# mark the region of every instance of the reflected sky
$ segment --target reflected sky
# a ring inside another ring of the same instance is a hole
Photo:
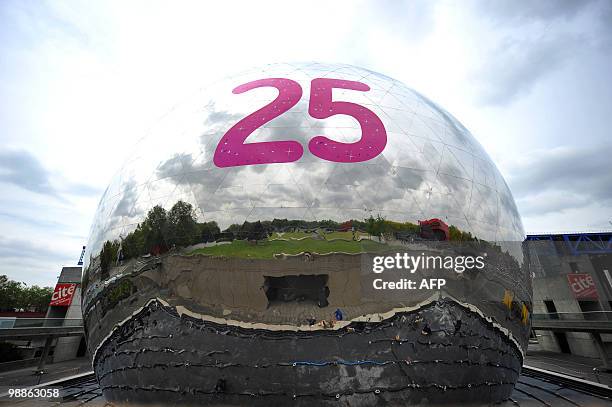
[[[168,209],[180,199],[194,205],[199,222],[216,221],[222,229],[234,223],[279,218],[314,220],[331,219],[339,222],[379,215],[389,220],[411,222],[436,217],[488,241],[523,241],[524,231],[512,194],[496,167],[469,131],[447,112],[423,96],[389,77],[348,65],[309,64],[274,64],[247,71],[224,79],[207,89],[203,89],[171,111],[134,149],[130,157],[113,179],[101,200],[91,230],[87,257],[99,251],[104,241],[128,235],[154,205],[160,205]],[[304,155],[297,162],[220,168],[213,164],[213,154],[223,134],[240,120],[273,100],[278,92],[272,88],[259,88],[237,95],[231,92],[237,86],[259,78],[291,78],[303,88],[303,97],[292,109],[262,126],[250,135],[246,142],[296,140],[304,146]],[[322,134],[333,140],[350,143],[360,139],[360,125],[348,115],[336,115],[326,119],[314,119],[308,115],[310,80],[321,77],[344,79],[362,82],[371,87],[369,92],[333,89],[333,100],[348,101],[367,107],[381,119],[387,132],[387,143],[382,153],[373,159],[359,163],[337,163],[323,160],[308,152],[308,140]]]

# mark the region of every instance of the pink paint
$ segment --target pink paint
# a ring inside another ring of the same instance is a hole
[[[253,81],[239,86],[233,90],[233,94],[240,94],[259,87],[274,87],[280,92],[275,100],[241,120],[226,132],[217,146],[213,160],[214,164],[218,167],[226,167],[261,164],[292,162],[298,160],[303,154],[303,146],[297,141],[281,141],[250,143],[245,143],[246,139],[257,129],[290,109],[297,104],[302,95],[302,90],[299,84],[293,80],[281,78],[267,78]]]
[[[308,146],[311,153],[325,160],[336,162],[360,162],[370,160],[377,156],[384,150],[387,140],[386,130],[381,120],[370,110],[355,103],[338,101],[332,101],[332,88],[337,88],[361,91],[370,91],[369,86],[360,82],[337,79],[318,78],[311,81],[309,113],[313,118],[324,119],[340,113],[354,117],[359,123],[361,128],[361,137],[359,141],[352,143],[343,143],[334,141],[324,136],[317,136],[311,139]]]
[[[245,143],[246,139],[258,128],[284,113],[297,104],[302,95],[301,86],[293,80],[282,78],[270,78],[257,80],[238,86],[232,91],[235,95],[260,87],[274,87],[280,92],[275,100],[241,120],[226,132],[217,146],[213,160],[216,167],[226,167],[261,164],[292,162],[300,159],[303,154],[303,146],[297,141],[282,141],[251,143]],[[370,110],[355,103],[339,101],[332,101],[332,89],[337,88],[361,91],[370,91],[369,86],[360,82],[337,79],[319,78],[312,80],[308,114],[314,118],[323,119],[340,114],[352,116],[359,122],[361,129],[361,139],[353,143],[345,143],[334,141],[324,136],[316,136],[310,140],[308,147],[312,154],[325,160],[336,162],[360,162],[373,159],[384,150],[387,140],[386,130],[380,118]]]

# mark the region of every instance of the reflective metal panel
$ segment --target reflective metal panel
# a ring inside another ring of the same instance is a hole
[[[104,395],[112,401],[269,405],[327,405],[341,400],[352,405],[416,404],[423,402],[496,402],[508,397],[518,377],[530,330],[531,275],[523,260],[521,220],[508,186],[479,143],[455,118],[422,95],[389,77],[353,66],[309,63],[267,65],[226,78],[200,91],[172,110],[140,141],[104,193],[93,221],[83,277],[83,314],[94,367]]]
[[[446,111],[422,95],[390,77],[352,66],[314,64],[275,64],[233,75],[199,92],[167,114],[137,146],[104,193],[93,222],[86,259],[99,252],[104,241],[116,239],[131,232],[153,206],[160,205],[168,209],[180,199],[196,207],[198,221],[216,221],[221,229],[247,221],[280,219],[335,220],[361,219],[379,214],[389,220],[414,222],[435,217],[487,241],[521,241],[525,235],[512,195],[497,168],[470,132]],[[303,147],[303,154],[296,162],[239,166],[220,168],[214,162],[215,152],[224,134],[238,122],[272,101],[279,93],[274,87],[260,87],[238,94],[232,92],[236,87],[263,78],[289,78],[300,85],[303,95],[291,109],[274,118],[266,117],[247,138],[246,143],[294,141]],[[386,132],[386,144],[381,153],[365,162],[333,162],[314,156],[307,147],[314,137],[323,135],[336,142],[353,143],[361,138],[360,123],[353,117],[342,113],[320,120],[309,114],[311,80],[316,78],[337,78],[362,83],[370,87],[368,91],[335,88],[332,92],[334,101],[349,102],[366,108],[382,121]]]

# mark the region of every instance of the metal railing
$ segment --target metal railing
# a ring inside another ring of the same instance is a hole
[[[0,317],[0,329],[15,328],[25,328],[48,327],[79,327],[83,326],[83,322],[82,318],[26,318],[4,317]]]
[[[574,321],[582,320],[586,320],[607,321],[612,320],[612,311],[587,311],[585,312],[562,312],[540,313],[536,313],[532,314],[532,320],[576,320]]]

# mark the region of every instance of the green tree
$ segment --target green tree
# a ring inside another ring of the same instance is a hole
[[[229,226],[224,232],[229,232],[233,234],[238,238],[239,235],[242,228],[242,225],[237,224],[233,224]]]
[[[170,210],[167,215],[167,229],[166,227],[167,242],[170,246],[174,245],[182,247],[195,243],[199,241],[199,232],[192,205],[183,201],[179,200]]]
[[[101,274],[103,278],[107,277],[111,267],[116,263],[119,246],[119,241],[115,240],[116,241],[106,241],[103,245],[102,250],[100,254],[100,260]]]
[[[464,232],[459,229],[453,225],[449,225],[449,240],[454,241],[476,241],[477,239],[469,232]]]
[[[131,232],[122,240],[122,245],[123,255],[125,259],[134,258],[146,253],[145,246],[145,231],[144,227],[140,224],[138,224],[135,230]]]
[[[250,230],[248,235],[248,239],[251,240],[257,241],[262,240],[266,238],[268,234],[267,232],[260,221],[251,224],[252,226]]]
[[[272,226],[274,230],[278,231],[282,231],[283,230],[289,225],[289,221],[286,219],[279,219],[275,218],[271,223]]]
[[[365,228],[367,233],[373,236],[379,237],[387,231],[387,226],[384,218],[379,215],[375,219],[371,215],[366,221]]]
[[[403,222],[405,223],[390,221],[385,221],[385,227],[387,231],[392,232],[404,232],[415,233],[415,234],[419,233],[420,229],[418,225],[408,222]]]
[[[240,239],[250,239],[250,235],[252,234],[253,230],[255,224],[250,222],[245,221],[240,228],[237,234],[237,238]]]
[[[25,308],[31,310],[35,312],[46,312],[50,303],[53,291],[52,287],[41,287],[34,285],[27,288],[24,294],[25,294],[27,306]]]
[[[167,213],[161,206],[157,205],[149,211],[145,220],[142,226],[144,237],[144,245],[146,252],[151,253],[153,252],[158,253],[165,250],[167,247],[165,240],[165,236],[167,232]]]
[[[37,312],[46,312],[50,301],[53,290],[51,287],[40,287],[36,285],[29,287],[24,283],[10,280],[4,275],[0,275],[0,310],[11,311],[20,309]]]
[[[317,222],[319,227],[326,229],[336,230],[340,227],[340,223],[337,222],[332,220],[322,220],[318,222]]]
[[[8,311],[13,311],[25,307],[24,294],[23,294],[25,283],[9,280],[6,275],[1,276],[3,281],[0,285],[0,309]]]
[[[198,225],[199,231],[200,241],[204,242],[208,242],[215,241],[217,237],[220,233],[220,229],[215,221],[200,223]]]

